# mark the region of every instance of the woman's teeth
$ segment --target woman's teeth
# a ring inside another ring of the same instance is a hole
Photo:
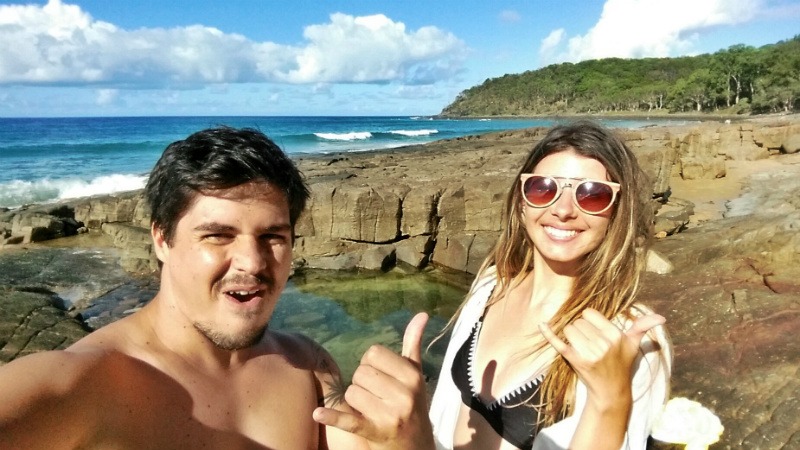
[[[578,230],[565,230],[552,227],[544,227],[546,232],[550,235],[559,238],[567,238],[572,237],[578,234]]]

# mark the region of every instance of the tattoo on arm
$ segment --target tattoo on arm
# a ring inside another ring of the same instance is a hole
[[[329,392],[324,397],[324,406],[331,408],[335,407],[344,402],[344,395],[347,387],[340,376],[334,376],[332,380],[327,382]]]
[[[344,396],[347,386],[342,377],[337,365],[329,353],[321,346],[315,343],[314,345],[315,351],[315,370],[319,373],[329,375],[324,382],[328,389],[322,398],[319,399],[319,405],[333,408],[344,402]]]

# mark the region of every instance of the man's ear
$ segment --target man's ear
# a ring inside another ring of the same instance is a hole
[[[169,253],[169,246],[164,236],[163,230],[156,224],[152,222],[151,227],[151,234],[154,246],[154,251],[157,258],[163,264]]]

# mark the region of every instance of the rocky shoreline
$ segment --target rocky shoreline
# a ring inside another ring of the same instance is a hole
[[[398,264],[418,269],[430,266],[474,274],[499,230],[501,209],[510,174],[515,172],[531,145],[547,131],[543,127],[440,141],[431,144],[370,152],[337,154],[296,160],[311,186],[312,198],[296,229],[295,267],[337,270],[386,270]],[[670,235],[686,225],[692,206],[671,197],[670,180],[709,180],[725,177],[727,166],[733,162],[761,160],[782,152],[794,152],[800,145],[800,125],[794,116],[768,123],[748,122],[729,123],[707,122],[681,127],[653,127],[637,130],[620,130],[652,179],[652,189],[653,207],[657,212],[654,234]],[[0,212],[0,234],[5,245],[30,243],[90,230],[100,230],[113,237],[114,243],[124,250],[123,267],[132,272],[152,271],[156,268],[147,228],[149,219],[140,191]]]
[[[800,116],[787,116],[730,123],[712,121],[679,127],[655,127],[621,132],[651,177],[656,240],[641,299],[667,317],[676,350],[673,394],[698,400],[718,414],[727,430],[715,448],[800,448],[800,382],[800,344],[792,332],[800,328],[800,202],[796,198],[800,178]],[[547,130],[538,128],[441,141],[387,151],[338,154],[296,160],[310,183],[313,199],[297,227],[296,269],[387,270],[393,267],[473,274],[496,237],[504,194],[525,153]],[[139,191],[0,212],[0,362],[47,348],[64,348],[91,329],[134,309],[156,290],[147,214]]]

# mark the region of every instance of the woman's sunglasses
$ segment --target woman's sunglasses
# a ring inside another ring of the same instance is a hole
[[[593,215],[601,214],[609,209],[613,204],[621,185],[613,182],[578,178],[570,178],[529,174],[520,174],[522,194],[525,201],[530,207],[543,208],[552,205],[561,195],[564,188],[571,188],[573,202],[582,212]]]

